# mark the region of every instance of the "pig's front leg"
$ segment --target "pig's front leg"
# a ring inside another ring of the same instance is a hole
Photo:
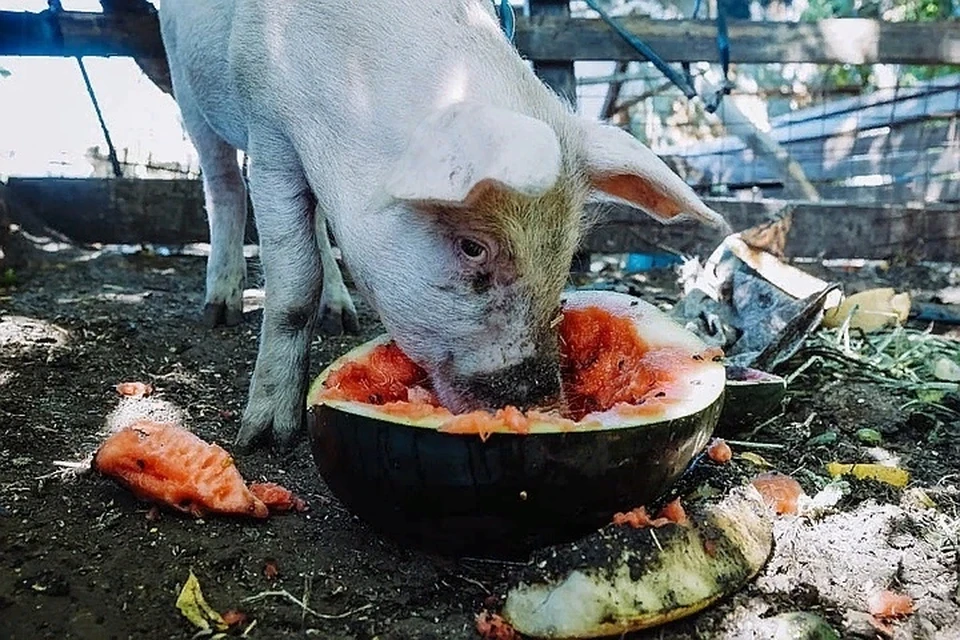
[[[256,214],[265,284],[264,310],[259,349],[248,398],[236,444],[242,449],[248,448],[263,437],[271,436],[275,446],[282,450],[289,449],[301,431],[308,380],[309,350],[321,287],[321,264],[315,233],[308,188],[299,168],[276,168],[254,161],[250,169],[251,194]]]
[[[360,328],[357,313],[352,299],[344,283],[341,271],[333,252],[323,210],[318,206],[315,213],[316,236],[323,270],[323,282],[319,313],[319,327],[321,332],[327,335],[339,335],[343,333],[359,333]]]

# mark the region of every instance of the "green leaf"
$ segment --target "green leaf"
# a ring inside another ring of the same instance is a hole
[[[916,394],[919,401],[926,403],[940,403],[944,398],[947,392],[947,390],[935,388],[916,388]]]
[[[831,431],[826,431],[816,436],[811,437],[806,444],[809,446],[821,446],[833,444],[839,437],[837,431],[829,430]]]

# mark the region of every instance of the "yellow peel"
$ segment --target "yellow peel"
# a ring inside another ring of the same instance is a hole
[[[208,630],[212,628],[218,631],[226,630],[228,626],[219,613],[212,608],[204,599],[199,582],[194,573],[191,570],[175,604],[182,614],[195,626],[203,630]]]
[[[765,468],[771,468],[773,465],[762,456],[753,452],[742,452],[736,456],[740,459],[745,460],[757,466]]]
[[[893,288],[879,288],[863,291],[846,298],[840,305],[826,312],[822,324],[829,329],[841,326],[850,317],[850,328],[870,332],[901,324],[907,320],[911,306],[910,294],[904,293],[897,294]]]
[[[845,464],[837,462],[831,462],[826,465],[827,472],[833,477],[844,475],[852,475],[859,479],[869,479],[885,483],[898,488],[905,487],[909,480],[909,473],[902,468],[869,463],[859,464]]]

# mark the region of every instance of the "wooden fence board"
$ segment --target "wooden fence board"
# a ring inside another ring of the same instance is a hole
[[[544,82],[550,88],[570,104],[575,107],[577,103],[576,78],[573,60],[564,59],[558,60],[548,59],[539,59],[533,63],[534,71]],[[536,18],[554,16],[569,18],[570,13],[569,0],[529,0],[530,15]]]
[[[730,60],[738,63],[801,62],[836,64],[864,64],[895,61],[908,64],[932,64],[938,61],[960,62],[960,24],[947,22],[929,23],[898,23],[851,18],[844,18],[808,23],[729,21]],[[608,26],[596,19],[554,19],[518,21],[516,43],[521,52],[534,59],[625,60],[645,60],[634,49],[613,34]],[[640,37],[667,62],[719,61],[716,43],[716,26],[713,21],[675,20],[655,20],[638,16],[620,17],[621,24]],[[938,26],[930,29],[918,29],[921,24]]]
[[[730,61],[739,63],[798,62],[838,64],[900,63],[905,64],[960,64],[960,23],[954,21],[898,23],[856,18],[840,18],[811,23],[729,21]],[[122,56],[163,57],[157,21],[154,15],[116,13],[109,15],[79,12],[64,12],[57,19],[64,37],[62,43],[55,38],[49,14],[2,11],[0,15],[0,55]],[[517,17],[516,44],[522,55],[531,60],[567,61],[578,60],[644,60],[640,55],[599,20],[555,16]],[[622,24],[642,38],[667,62],[718,62],[715,22],[708,20],[656,20],[635,16],[621,17]]]
[[[848,202],[852,205],[881,205],[896,206],[904,203],[953,204],[960,202],[960,182],[956,179],[944,179],[924,180],[918,179],[905,182],[872,186],[857,186],[823,185],[818,186],[818,191],[824,200]],[[759,188],[762,197],[775,199],[784,197],[781,185]]]
[[[208,241],[201,184],[195,180],[75,179],[59,178],[10,178],[6,188],[12,198],[25,202],[45,224],[81,242],[181,245]],[[960,260],[960,205],[904,205],[886,206],[830,201],[819,203],[795,203],[794,223],[788,241],[788,254],[795,256],[821,256],[831,258],[886,258],[904,252],[930,260]],[[692,254],[707,255],[721,239],[716,231],[691,222],[665,226],[624,207],[604,207],[598,224],[584,240],[585,250],[615,253],[650,250],[656,243]],[[787,204],[783,201],[746,202],[727,198],[706,198],[706,202],[727,217],[734,229],[744,229],[764,221]],[[254,242],[256,236],[253,224],[248,224],[247,239]]]
[[[824,101],[812,106],[787,112],[771,118],[771,127],[784,127],[811,120],[819,120],[825,117],[846,113],[857,112],[864,108],[902,100],[911,97],[927,95],[945,90],[953,90],[960,87],[960,73],[930,79],[914,86],[901,86],[877,89],[868,93],[859,93],[854,96]]]
[[[953,76],[907,92],[885,91],[883,96],[867,95],[863,99],[836,101],[844,104],[834,109],[829,106],[803,109],[774,120],[771,134],[802,167],[807,177],[821,193],[838,195],[851,189],[840,183],[852,178],[868,178],[858,184],[895,181],[878,189],[869,186],[851,196],[854,201],[888,201],[896,192],[910,198],[940,196],[953,189],[927,185],[943,180],[952,180],[960,169],[960,77]],[[739,138],[728,136],[718,140],[658,151],[685,180],[701,191],[715,185],[724,185],[733,190],[758,187],[767,195],[776,194],[781,178],[774,164],[768,158],[758,157]],[[824,114],[822,121],[811,118],[811,114]]]
[[[958,145],[960,138],[960,118],[950,117],[916,121],[896,127],[881,127],[872,129],[851,131],[832,137],[788,142],[783,145],[793,157],[803,164],[818,163],[827,168],[857,156],[916,152],[932,148],[941,148]],[[707,172],[718,172],[717,165],[735,166],[757,161],[751,152],[745,149],[737,149],[707,157],[701,156],[680,157],[662,154],[663,158],[671,158],[675,165],[688,167],[681,174],[688,170],[694,175]],[[690,162],[690,158],[695,158],[696,162]]]
[[[11,198],[25,203],[48,225],[80,243],[133,244],[141,242],[175,246],[208,241],[209,237],[204,211],[204,200],[200,180],[85,178],[11,178],[7,180],[7,191]],[[250,220],[245,236],[252,241],[256,239],[256,229]]]
[[[915,259],[954,261],[960,257],[960,207],[939,205],[892,205],[852,204],[842,201],[825,201],[817,203],[794,202],[793,222],[787,241],[786,254],[793,257],[884,259],[907,254]],[[718,233],[703,226],[685,222],[672,225],[659,225],[625,208],[613,207],[603,217],[602,222],[586,237],[585,248],[591,251],[614,253],[647,249],[658,245],[704,257],[711,252],[721,239]],[[740,201],[728,198],[706,198],[706,202],[726,217],[734,229],[741,230],[763,222],[786,205],[787,201],[768,200],[759,202]]]

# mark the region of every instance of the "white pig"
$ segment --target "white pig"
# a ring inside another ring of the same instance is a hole
[[[259,351],[237,442],[242,449],[270,435],[280,448],[288,448],[302,429],[311,340],[316,322],[329,333],[357,329],[357,316],[325,232],[328,223],[358,288],[401,348],[428,372],[441,402],[455,411],[494,406],[548,404],[560,394],[558,352],[554,324],[569,266],[585,225],[584,202],[592,195],[632,205],[666,222],[688,214],[717,227],[725,224],[658,157],[626,132],[580,118],[536,77],[501,31],[491,0],[162,0],[159,16],[176,98],[201,162],[212,246],[207,268],[205,318],[213,325],[239,322],[246,269],[241,247],[247,202],[235,150],[246,150],[250,158],[249,185],[259,237],[266,295]]]

